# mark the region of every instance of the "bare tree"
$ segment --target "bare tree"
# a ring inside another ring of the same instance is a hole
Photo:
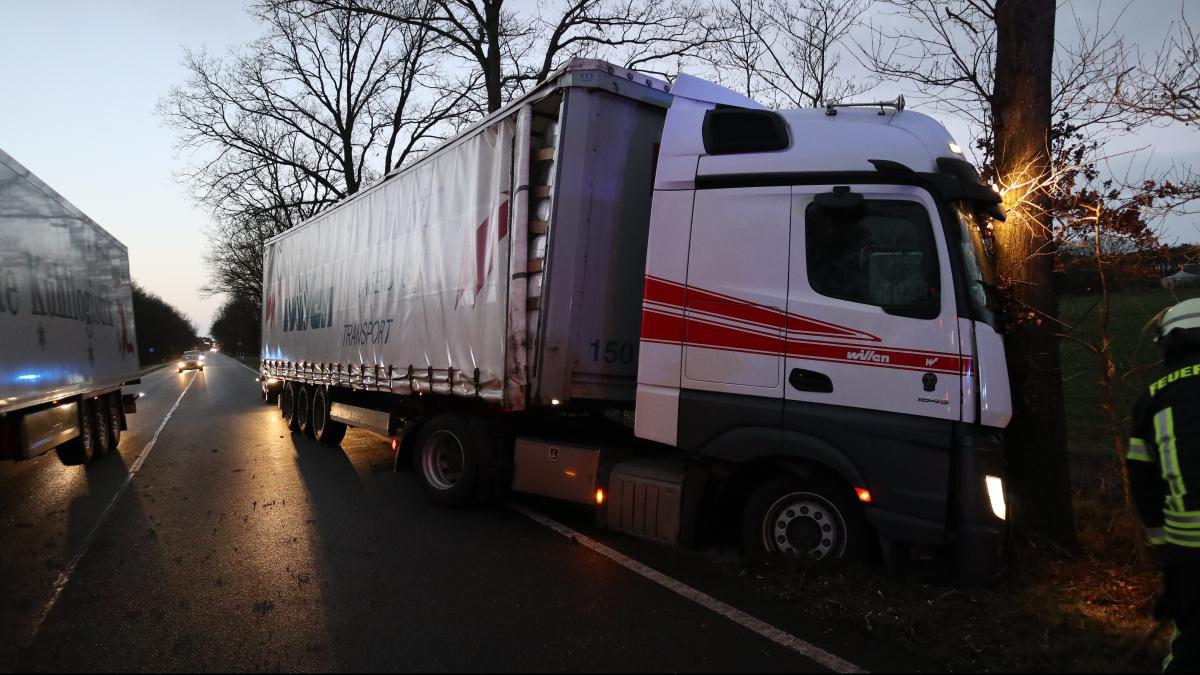
[[[1172,25],[1171,33],[1151,63],[1131,67],[1123,71],[1113,86],[1113,98],[1130,109],[1158,118],[1164,118],[1192,125],[1200,125],[1200,41],[1182,10],[1180,20]]]
[[[484,90],[478,107],[488,113],[499,109],[514,93],[524,91],[529,84],[539,82],[570,57],[592,55],[620,61],[625,67],[651,70],[655,63],[680,59],[712,41],[712,28],[706,23],[706,7],[697,0],[540,0],[535,13],[520,13],[505,7],[505,0],[422,0],[418,3],[405,0],[315,0],[299,3],[295,0],[268,0],[267,4],[286,7],[303,5],[308,17],[329,11],[350,12],[387,19],[397,24],[424,27],[446,42],[449,50],[479,75]]]
[[[1108,24],[1071,13],[1073,25],[1063,33],[1074,37],[1055,44],[1055,8],[1050,0],[888,0],[890,22],[873,28],[871,41],[862,48],[864,60],[879,76],[909,81],[939,106],[972,121],[979,138],[976,144],[986,175],[1003,192],[1010,220],[995,228],[998,265],[1018,321],[1007,339],[1015,412],[1008,436],[1013,475],[1031,524],[1068,544],[1074,539],[1072,521],[1057,336],[1062,334],[1053,279],[1056,252],[1076,223],[1088,223],[1093,245],[1108,238],[1106,230],[1121,222],[1112,217],[1118,197],[1109,194],[1100,200],[1091,195],[1105,141],[1148,124],[1152,116],[1115,100],[1112,87],[1135,60],[1136,50],[1127,45],[1117,28],[1123,15]],[[1154,198],[1179,201],[1179,191],[1172,185],[1169,193]]]
[[[260,284],[262,241],[305,220],[337,200],[353,194],[421,149],[422,143],[436,137],[439,125],[455,122],[466,94],[438,72],[434,58],[443,48],[436,36],[416,26],[350,11],[330,11],[307,17],[296,7],[259,6],[254,13],[266,26],[265,35],[241,50],[218,59],[203,52],[184,52],[189,81],[171,90],[157,105],[161,118],[179,133],[179,149],[191,153],[196,162],[182,176],[198,202],[212,209],[217,223],[208,231],[211,248],[207,258],[212,275],[208,292],[256,293]]]
[[[712,48],[718,78],[749,96],[775,107],[813,107],[851,97],[869,89],[875,83],[861,78],[855,80],[838,75],[844,58],[850,54],[848,38],[867,6],[865,0],[727,0],[715,9],[716,22],[720,27]]]

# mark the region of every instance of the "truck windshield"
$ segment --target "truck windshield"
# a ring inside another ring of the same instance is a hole
[[[991,260],[984,246],[981,228],[987,223],[987,216],[980,214],[971,204],[960,202],[954,204],[958,226],[956,234],[963,264],[968,299],[973,310],[995,309],[990,306],[989,287],[994,286],[995,280]]]

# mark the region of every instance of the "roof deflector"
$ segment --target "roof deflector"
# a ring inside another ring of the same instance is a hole
[[[767,110],[765,106],[743,95],[721,86],[686,74],[679,74],[674,81],[671,92],[676,96],[703,102],[725,105],[733,107],[760,110]]]

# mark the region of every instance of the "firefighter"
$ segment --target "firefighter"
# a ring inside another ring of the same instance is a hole
[[[1163,567],[1163,588],[1155,607],[1155,619],[1173,621],[1174,632],[1169,653],[1164,662],[1164,672],[1200,672],[1200,298],[1183,301],[1165,310],[1152,322],[1157,341],[1163,350],[1166,374],[1151,383],[1136,405],[1126,461],[1133,500]]]

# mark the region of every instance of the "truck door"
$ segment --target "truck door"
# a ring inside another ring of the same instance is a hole
[[[960,420],[962,364],[952,277],[936,205],[926,192],[915,187],[866,185],[835,188],[829,186],[793,187],[785,370],[788,417],[793,418],[793,402],[811,412],[807,402],[948,420]]]
[[[688,255],[688,268],[684,307],[685,320],[683,388],[772,398],[776,410],[782,397],[783,339],[783,312],[787,295],[789,228],[791,214],[790,187],[767,187],[706,189],[696,190]]]

